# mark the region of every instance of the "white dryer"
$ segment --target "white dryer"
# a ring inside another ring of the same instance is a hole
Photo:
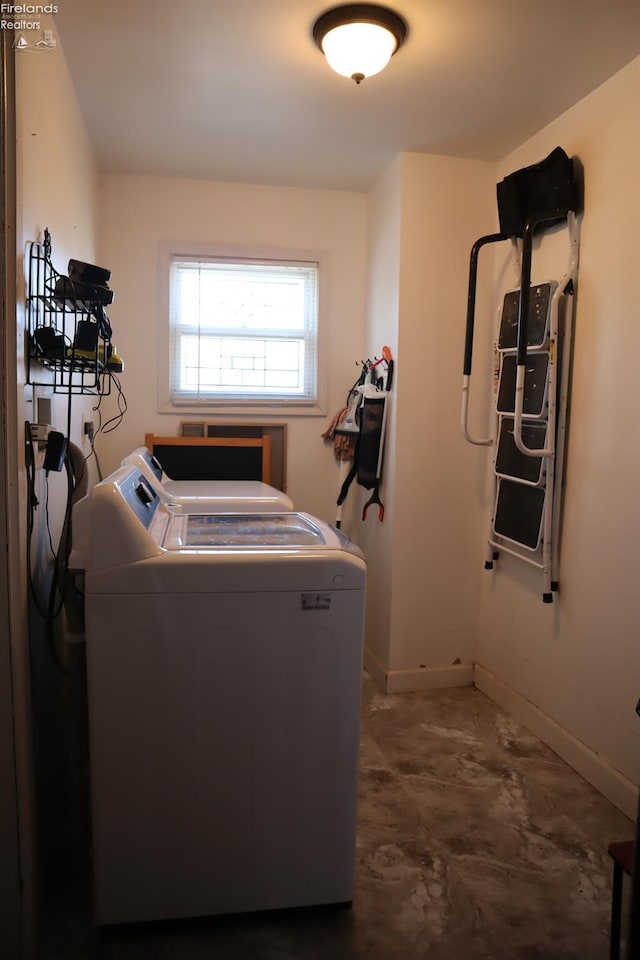
[[[286,494],[274,487],[259,481],[240,480],[236,481],[218,480],[173,480],[168,477],[159,461],[145,445],[136,449],[122,460],[121,466],[134,465],[142,471],[162,497],[176,505],[182,505],[187,511],[226,512],[285,512],[294,510],[293,502]]]
[[[80,545],[74,560],[85,568],[85,603],[95,897],[95,918],[101,924],[260,910],[350,901],[353,895],[360,704],[366,566],[359,549],[333,528],[307,515],[172,515],[141,471],[129,465],[93,488],[78,515]]]

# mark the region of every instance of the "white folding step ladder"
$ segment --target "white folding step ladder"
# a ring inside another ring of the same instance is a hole
[[[494,487],[485,568],[490,570],[501,552],[508,553],[541,570],[543,577],[543,602],[550,603],[559,586],[559,543],[561,494],[572,337],[573,302],[578,263],[578,235],[575,182],[567,183],[568,158],[559,148],[551,156],[558,160],[558,151],[563,157],[563,180],[558,190],[551,184],[548,198],[538,189],[530,203],[521,186],[520,209],[515,217],[500,211],[502,232],[481,238],[472,246],[463,381],[462,432],[469,443],[494,447],[493,468]],[[484,245],[510,239],[520,287],[506,292],[499,317],[495,343],[498,371],[497,390],[494,386],[493,436],[479,440],[468,433],[468,408],[471,377],[478,254]],[[560,280],[531,284],[531,265],[534,233],[563,220],[568,224],[569,255],[567,269]],[[537,167],[518,172],[515,176],[526,175]]]

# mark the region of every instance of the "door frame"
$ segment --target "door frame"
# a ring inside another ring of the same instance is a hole
[[[0,768],[3,786],[0,795],[0,936],[4,956],[29,960],[36,955],[36,894],[29,677],[28,599],[26,585],[26,527],[20,481],[24,476],[24,461],[19,440],[21,433],[18,418],[18,369],[16,289],[17,285],[17,236],[16,99],[15,54],[10,31],[0,31],[0,490]]]

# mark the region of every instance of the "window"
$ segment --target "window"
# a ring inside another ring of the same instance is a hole
[[[317,260],[262,259],[247,257],[189,255],[173,252],[169,254],[169,387],[172,406],[289,404],[314,405],[318,400],[318,302],[319,264]]]

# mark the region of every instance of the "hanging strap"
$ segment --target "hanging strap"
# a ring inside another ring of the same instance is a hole
[[[349,488],[355,477],[358,469],[357,464],[357,452],[353,462],[353,463],[345,480],[340,490],[339,496],[337,500],[337,506],[341,506],[344,502],[347,496]]]

